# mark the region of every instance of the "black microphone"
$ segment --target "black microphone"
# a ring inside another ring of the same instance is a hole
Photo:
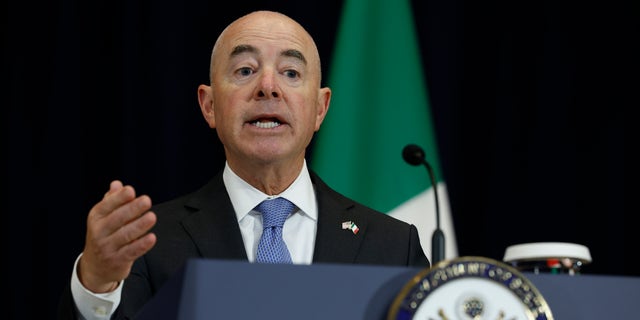
[[[445,246],[445,241],[444,234],[440,227],[440,217],[439,202],[435,175],[431,166],[425,159],[425,151],[419,146],[414,144],[410,144],[405,146],[402,152],[402,155],[405,161],[410,164],[416,166],[422,164],[427,168],[431,181],[432,186],[434,190],[436,213],[436,228],[432,236],[432,265],[440,261],[444,260]]]

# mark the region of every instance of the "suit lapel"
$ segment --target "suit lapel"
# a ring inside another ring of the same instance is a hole
[[[202,188],[195,193],[184,205],[194,212],[187,216],[182,222],[183,226],[192,239],[204,258],[231,259],[240,259],[247,260],[245,249],[235,213],[222,179],[222,174],[219,174]]]
[[[327,186],[319,177],[312,173],[311,177],[316,191],[318,206],[318,213],[317,233],[315,245],[313,262],[338,263],[352,263],[356,262],[357,255],[367,230],[367,220],[353,211],[354,205],[353,201],[343,197]],[[350,229],[342,229],[343,222],[353,221],[359,228],[357,233]]]

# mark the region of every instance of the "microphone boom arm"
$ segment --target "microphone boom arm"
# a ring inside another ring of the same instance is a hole
[[[444,260],[445,250],[445,241],[444,234],[440,227],[440,208],[436,181],[434,172],[430,164],[425,159],[425,154],[422,148],[414,144],[408,144],[403,150],[402,156],[406,162],[412,165],[416,165],[423,164],[427,169],[430,178],[434,193],[436,216],[436,228],[432,236],[432,265],[440,261]]]

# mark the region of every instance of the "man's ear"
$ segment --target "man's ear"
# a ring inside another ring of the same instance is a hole
[[[319,89],[316,118],[315,131],[318,131],[328,111],[330,103],[331,95],[331,89],[327,87]]]
[[[212,90],[211,86],[201,84],[198,88],[198,99],[201,111],[210,128],[216,128],[215,122],[213,101]]]

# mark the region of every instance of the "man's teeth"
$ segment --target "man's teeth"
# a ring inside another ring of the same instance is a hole
[[[264,122],[257,121],[253,123],[256,126],[260,128],[272,128],[276,127],[280,125],[280,123],[276,121],[272,121]]]

